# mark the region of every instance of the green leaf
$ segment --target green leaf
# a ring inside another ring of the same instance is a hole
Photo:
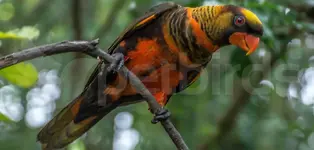
[[[0,112],[0,121],[7,122],[13,122],[11,119]]]
[[[12,3],[4,3],[0,4],[0,21],[7,21],[11,19],[14,15],[15,11],[14,6],[13,7]]]
[[[8,32],[8,33],[12,33],[15,34],[20,37],[23,38],[30,40],[32,40],[37,39],[40,33],[40,32],[37,28],[29,26],[25,26],[20,29],[15,29]]]
[[[80,139],[77,140],[69,145],[68,148],[69,146],[69,150],[85,150],[85,146],[82,140]]]
[[[8,32],[0,32],[0,39],[23,39],[23,37],[19,36],[16,34]]]
[[[1,76],[10,82],[24,88],[28,88],[34,85],[36,82],[38,78],[38,73],[36,69],[32,64],[28,63],[24,63],[22,62],[6,68],[0,70],[0,76]]]
[[[40,33],[38,29],[33,27],[27,26],[25,26],[20,29],[16,29],[6,32],[1,32],[0,30],[0,39],[25,39],[32,40],[38,38],[38,37]]]

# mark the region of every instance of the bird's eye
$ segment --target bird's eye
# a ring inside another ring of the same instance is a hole
[[[235,16],[234,20],[234,24],[238,26],[241,26],[245,24],[245,17],[243,16]]]

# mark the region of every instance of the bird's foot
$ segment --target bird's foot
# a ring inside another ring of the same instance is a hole
[[[155,115],[151,122],[154,124],[155,124],[161,121],[165,120],[169,118],[171,114],[170,111],[166,110],[168,109],[160,108],[155,114]]]
[[[97,59],[100,64],[103,60],[99,55],[97,58]]]
[[[120,70],[124,64],[124,55],[121,53],[115,53],[113,54],[112,55],[113,59],[114,57],[114,61],[108,66],[107,70],[108,72],[112,72],[114,73]]]

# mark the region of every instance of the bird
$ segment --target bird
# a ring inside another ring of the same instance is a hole
[[[160,105],[164,108],[173,94],[181,91],[187,88],[196,81],[204,69],[210,61],[214,53],[224,46],[233,45],[243,50],[247,56],[254,52],[258,47],[260,39],[263,35],[263,25],[257,15],[250,10],[241,6],[231,5],[217,5],[193,7],[187,7],[171,2],[165,2],[152,7],[140,17],[131,24],[116,38],[108,49],[108,53],[114,58],[114,61],[108,65],[104,65],[104,61],[100,60],[91,74],[82,92],[41,129],[37,136],[37,140],[41,143],[43,149],[57,149],[65,147],[81,136],[114,109],[127,105],[141,102],[145,100],[136,90],[119,70],[124,66],[137,76],[145,86],[152,94]],[[169,112],[165,110],[156,115],[153,120],[155,123],[169,117]]]

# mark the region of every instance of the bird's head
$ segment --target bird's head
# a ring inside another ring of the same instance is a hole
[[[260,38],[263,34],[263,28],[262,23],[258,17],[251,11],[245,8],[232,5],[219,5],[215,6],[204,6],[194,10],[193,16],[198,20],[201,26],[202,30],[204,30],[209,38],[214,41],[212,42],[220,47],[231,44],[237,46],[247,52],[247,56],[248,55],[255,51],[259,44]]]

